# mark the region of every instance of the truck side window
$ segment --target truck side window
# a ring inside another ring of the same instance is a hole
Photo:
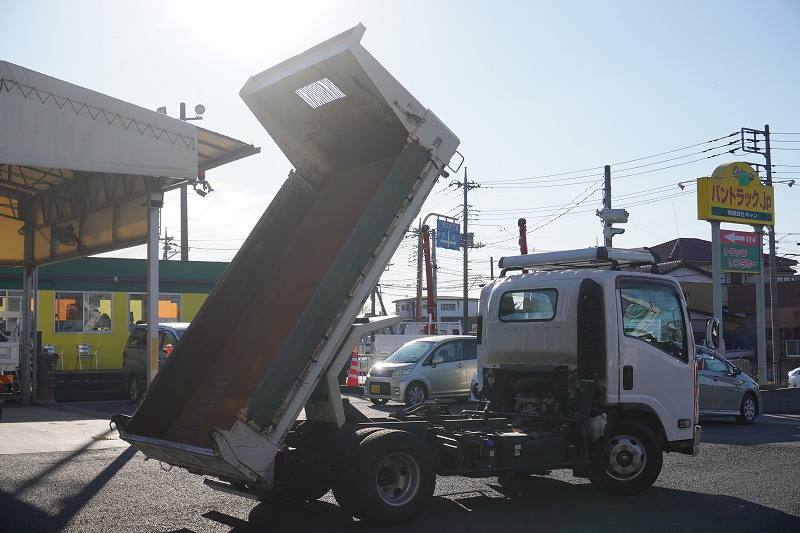
[[[629,286],[623,286],[620,291],[623,329],[625,337],[634,338],[652,345],[674,357],[687,362],[689,358],[686,339],[686,332],[680,299],[674,292],[665,287],[651,286],[647,285]]]
[[[545,321],[554,319],[558,292],[554,289],[536,289],[538,290],[514,291],[506,292],[501,297],[498,312],[499,320],[505,322],[528,321]]]

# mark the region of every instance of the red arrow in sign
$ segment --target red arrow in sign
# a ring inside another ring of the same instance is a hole
[[[722,240],[733,244],[740,243],[753,246],[758,246],[758,234],[754,232],[740,232],[721,230],[720,232],[720,236]]]

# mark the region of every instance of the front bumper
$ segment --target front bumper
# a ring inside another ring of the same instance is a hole
[[[406,383],[395,378],[383,377],[367,377],[364,386],[364,397],[372,399],[378,399],[402,401],[405,390]]]

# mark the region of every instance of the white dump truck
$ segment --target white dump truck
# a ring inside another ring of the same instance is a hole
[[[483,402],[475,410],[453,414],[433,401],[377,419],[366,416],[341,397],[337,376],[360,337],[398,319],[359,320],[357,315],[436,181],[455,153],[459,140],[361,47],[362,25],[249,79],[240,95],[293,164],[294,169],[163,366],[132,416],[114,415],[122,437],[148,457],[205,477],[208,487],[260,500],[317,499],[331,489],[342,510],[367,522],[388,525],[409,523],[431,502],[437,476],[507,476],[545,474],[554,469],[568,469],[615,493],[634,493],[649,487],[660,473],[663,452],[698,453],[694,349],[687,311],[678,284],[668,277],[613,269],[623,264],[652,263],[652,256],[640,251],[624,257],[600,247],[562,264],[566,271],[509,275],[483,288],[480,307],[479,348]],[[503,259],[501,267],[534,270],[535,256]],[[509,294],[517,310],[500,311]]]

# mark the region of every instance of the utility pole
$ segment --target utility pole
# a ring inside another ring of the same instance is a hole
[[[463,227],[461,237],[461,244],[463,251],[463,301],[462,330],[469,331],[468,327],[469,311],[469,297],[468,293],[469,289],[468,274],[468,249],[475,244],[469,239],[468,226],[468,191],[472,189],[480,187],[480,185],[476,183],[468,181],[468,175],[467,168],[465,165],[464,170],[464,177],[463,182],[451,182],[451,186],[463,187]]]
[[[181,230],[181,245],[180,249],[181,253],[181,261],[188,261],[189,244],[188,235],[188,204],[187,185],[185,182],[180,188],[180,208]]]
[[[603,202],[604,208],[610,210],[612,205],[611,202],[611,169],[610,165],[605,165],[604,170],[604,197]],[[604,220],[604,245],[608,248],[612,247],[612,240],[613,234],[608,234],[607,228],[612,225],[606,220]]]
[[[417,295],[416,304],[415,319],[418,323],[422,321],[422,284],[423,270],[422,233],[421,229],[422,223],[420,220],[420,226],[417,232],[417,289],[416,293]]]
[[[629,214],[625,209],[611,209],[611,169],[610,165],[605,165],[604,170],[604,175],[605,181],[604,190],[603,209],[596,212],[596,215],[602,219],[603,223],[604,246],[607,248],[612,248],[612,239],[614,235],[621,234],[626,230],[619,228],[613,228],[612,223],[627,223]]]
[[[771,328],[771,334],[772,356],[774,379],[777,380],[778,366],[781,351],[780,346],[780,326],[778,310],[778,291],[777,282],[775,224],[769,227],[768,241],[769,253],[768,262],[770,286]],[[763,131],[746,128],[742,128],[741,135],[742,151],[761,154],[765,157],[766,167],[766,186],[773,186],[769,124],[765,125]],[[758,135],[764,135],[765,147],[762,151],[758,145]],[[751,138],[747,139],[745,134],[751,134]],[[764,305],[763,301],[755,305]],[[751,145],[745,144],[749,141]]]
[[[467,167],[465,166],[463,189],[463,240],[462,244],[463,248],[463,312],[462,333],[470,330],[468,322],[469,314],[468,276],[468,251],[469,247],[468,238],[468,189],[469,191]]]
[[[180,197],[181,237],[181,261],[188,261],[189,244],[188,237],[188,205],[187,184],[185,183],[180,186]],[[179,106],[180,113],[179,118],[183,121],[189,121],[202,120],[202,115],[205,111],[205,107],[201,104],[195,105],[195,117],[187,117],[186,112],[186,106],[185,102],[181,102]],[[157,110],[166,114],[166,106]]]
[[[780,326],[778,308],[778,294],[776,264],[776,249],[775,228],[774,223],[769,229],[769,258],[770,280],[771,320],[772,323],[771,332],[774,380],[778,382],[778,367],[780,352]],[[773,186],[772,172],[770,138],[769,125],[765,125],[764,133],[765,139],[766,185]]]
[[[167,235],[169,229],[165,228],[165,236],[159,240],[163,241],[163,251],[162,260],[166,261],[166,260],[170,259],[176,255],[178,251],[172,252],[175,248],[174,243],[174,238]]]

